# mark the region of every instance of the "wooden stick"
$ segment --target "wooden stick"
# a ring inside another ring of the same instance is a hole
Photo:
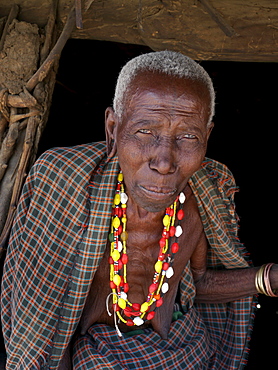
[[[6,119],[2,114],[0,111],[0,151],[1,149],[2,143],[4,135],[7,125],[8,121]]]
[[[68,16],[67,21],[61,34],[55,45],[50,53],[44,62],[38,70],[29,80],[26,85],[26,88],[30,93],[38,83],[44,80],[48,73],[51,68],[56,60],[59,60],[62,50],[64,46],[71,34],[74,27],[75,21],[75,8],[72,9]]]
[[[35,97],[31,94],[24,88],[23,89],[25,90],[18,95],[14,95],[8,94],[7,97],[7,106],[9,107],[22,108],[31,108],[35,107],[38,109],[39,109],[39,105]],[[0,94],[1,96],[1,91]]]
[[[45,60],[51,49],[51,45],[53,36],[54,28],[56,20],[58,3],[58,0],[53,0],[52,3],[52,7],[45,30],[46,35],[44,44],[41,50],[40,57],[40,63],[42,64]]]
[[[75,0],[76,17],[76,25],[77,29],[83,29],[82,14],[81,0]]]
[[[14,150],[15,144],[17,140],[18,136],[18,130],[19,122],[16,122],[11,125],[5,138],[3,141],[0,154],[0,181],[1,181],[5,173],[8,166],[8,162],[12,155]]]
[[[28,121],[23,149],[18,168],[16,173],[16,177],[11,198],[10,205],[8,213],[4,227],[1,234],[0,241],[0,258],[2,254],[5,247],[6,242],[9,236],[10,231],[16,211],[19,198],[21,193],[21,189],[26,175],[26,171],[29,161],[37,128],[39,123],[39,117],[35,116],[28,119]]]
[[[224,32],[226,36],[231,37],[235,36],[239,36],[237,33],[228,23],[218,11],[210,4],[208,0],[199,0],[213,20],[216,22],[220,29]]]
[[[19,11],[19,6],[15,4],[14,4],[11,9],[7,20],[5,25],[3,31],[0,41],[0,51],[3,49],[5,38],[8,31],[8,27],[17,16]]]

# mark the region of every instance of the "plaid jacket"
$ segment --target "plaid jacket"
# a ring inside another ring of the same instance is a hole
[[[111,206],[119,167],[117,157],[107,159],[103,142],[68,148],[57,148],[44,153],[32,168],[25,184],[12,231],[4,268],[1,302],[2,324],[7,353],[7,369],[57,369],[60,360],[78,324],[93,277],[105,250],[111,217]],[[244,268],[248,266],[243,254],[244,250],[237,237],[237,222],[234,209],[233,194],[236,189],[232,175],[226,167],[215,161],[206,158],[202,167],[190,180],[190,185],[196,197],[204,227],[210,245],[209,258],[209,267]],[[252,314],[252,298],[248,298],[227,304],[209,305],[199,304],[197,308],[211,335],[219,342],[220,348],[227,347],[223,355],[232,357],[233,368],[240,368],[244,361]],[[185,269],[181,281],[181,300],[185,310],[194,304],[195,291],[189,265]]]

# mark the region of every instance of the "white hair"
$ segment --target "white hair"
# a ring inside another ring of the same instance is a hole
[[[211,122],[215,109],[215,93],[211,79],[206,71],[196,62],[190,58],[178,52],[168,51],[161,51],[157,52],[153,52],[141,55],[130,60],[122,69],[118,77],[113,103],[113,108],[115,113],[119,119],[122,119],[124,108],[125,97],[131,87],[131,83],[136,76],[143,72],[152,72],[163,73],[175,77],[199,81],[205,85],[210,95],[210,108],[208,124]]]

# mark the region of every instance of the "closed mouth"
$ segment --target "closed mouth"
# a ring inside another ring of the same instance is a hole
[[[170,196],[174,195],[176,191],[177,190],[172,188],[166,187],[149,186],[143,185],[139,185],[139,189],[140,187],[144,192],[154,196],[162,196],[160,197]]]

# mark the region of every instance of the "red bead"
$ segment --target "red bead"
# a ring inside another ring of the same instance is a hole
[[[138,311],[140,310],[141,306],[141,305],[137,303],[133,303],[132,306],[133,310]]]
[[[124,313],[127,317],[131,317],[133,314],[132,308],[128,306],[129,307],[127,307],[124,309]]]
[[[157,288],[157,284],[153,283],[149,286],[149,293],[154,293]]]
[[[173,208],[167,207],[165,213],[166,214],[170,216],[171,218],[173,216],[174,212]]]
[[[160,307],[163,303],[163,299],[161,297],[160,299],[156,301],[156,307]]]
[[[118,229],[116,229],[118,230],[113,233],[117,236],[121,235],[121,234],[123,230],[123,229],[122,225],[119,225]]]
[[[123,254],[121,259],[123,264],[127,264],[128,262],[128,258],[127,254]]]
[[[133,326],[134,324],[133,320],[129,319],[128,319],[126,323],[127,326]]]
[[[169,234],[171,238],[172,237],[175,235],[175,230],[176,230],[175,226],[171,226],[169,230]]]
[[[116,286],[113,281],[110,281],[110,288],[112,289],[116,289]]]
[[[169,230],[168,232],[165,228],[162,233],[162,237],[166,239],[170,238],[169,237]]]
[[[135,316],[141,316],[142,312],[140,311],[133,311],[132,315]]]
[[[163,261],[165,258],[165,254],[160,254],[158,257],[159,262],[160,261]]]
[[[118,261],[118,270],[121,270],[123,266],[123,264],[120,258]]]
[[[154,318],[155,314],[155,313],[156,312],[152,311],[150,312],[149,312],[146,318],[148,320],[152,320]]]
[[[165,246],[166,242],[165,238],[161,238],[159,242],[160,248],[163,248]]]
[[[124,278],[122,275],[121,278],[120,287],[123,287],[124,285]]]
[[[122,216],[122,209],[119,207],[117,207],[117,209],[116,207],[114,211],[115,215],[117,215],[120,219]]]
[[[169,263],[165,262],[164,261],[162,268],[162,270],[166,271],[169,267]]]
[[[184,217],[184,211],[181,209],[180,209],[177,214],[177,216],[178,220],[182,220]]]
[[[129,290],[129,286],[128,283],[124,283],[123,289],[124,287],[124,291],[126,294]]]
[[[179,244],[177,243],[173,243],[171,247],[172,253],[177,253],[179,249]]]
[[[109,264],[114,264],[114,261],[112,257],[110,256],[108,260]]]

